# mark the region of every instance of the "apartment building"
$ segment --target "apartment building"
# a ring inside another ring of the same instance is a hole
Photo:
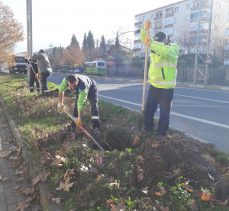
[[[136,30],[134,42],[134,56],[144,56],[144,47],[140,40],[140,33],[136,31],[141,28],[146,20],[152,21],[150,33],[153,36],[156,32],[161,31],[165,32],[172,40],[180,44],[181,53],[195,53],[197,49],[199,53],[217,54],[217,47],[222,47],[225,40],[228,40],[228,50],[229,48],[229,0],[184,0],[142,13],[135,16],[135,28]],[[229,63],[229,56],[227,62]]]

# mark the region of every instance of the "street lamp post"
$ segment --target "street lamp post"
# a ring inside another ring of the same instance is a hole
[[[29,57],[31,57],[33,52],[32,39],[32,0],[26,0],[26,10],[27,26],[27,52]]]

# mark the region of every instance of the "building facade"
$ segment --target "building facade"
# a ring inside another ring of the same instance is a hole
[[[211,55],[215,53],[217,54],[217,48],[222,48],[223,43],[229,38],[229,1],[225,0],[184,0],[171,4],[143,13],[139,14],[135,16],[135,28],[136,30],[134,42],[134,56],[144,56],[144,47],[141,43],[139,29],[141,29],[146,20],[150,20],[152,24],[150,33],[152,37],[156,32],[161,31],[165,32],[172,40],[179,43],[181,48],[181,54],[195,53],[197,49],[199,53],[208,53]],[[225,63],[229,64],[229,60]],[[228,50],[229,48],[229,40],[228,43]]]

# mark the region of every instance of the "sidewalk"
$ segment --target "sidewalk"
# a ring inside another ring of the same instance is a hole
[[[40,205],[36,202],[32,204],[32,195],[28,196],[26,193],[30,186],[30,180],[26,173],[26,166],[21,165],[24,164],[22,159],[21,152],[22,152],[17,145],[8,119],[1,101],[0,102],[0,211],[16,211],[14,210],[23,211],[40,211],[41,209]]]
[[[2,176],[2,178],[7,178],[5,179],[7,180],[3,182],[0,178],[0,209],[2,211],[12,211],[16,210],[17,204],[26,199],[25,198],[25,197],[15,191],[15,187],[19,185],[18,181],[19,177],[15,176],[15,170],[17,170],[13,168],[13,162],[5,158],[0,157],[0,177]],[[0,153],[4,151],[9,150],[10,147],[15,146],[15,141],[10,130],[8,123],[3,111],[2,105],[0,102]]]

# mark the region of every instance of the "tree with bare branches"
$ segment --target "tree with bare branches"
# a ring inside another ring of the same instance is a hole
[[[23,35],[23,31],[22,24],[17,21],[14,17],[14,15],[12,11],[8,6],[4,5],[3,5],[0,0],[0,61],[1,63],[8,62],[11,57],[13,53],[13,49],[16,43],[23,40],[24,39]]]

